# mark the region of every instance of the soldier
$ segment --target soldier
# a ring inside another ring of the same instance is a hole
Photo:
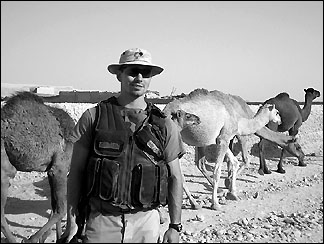
[[[179,160],[185,152],[179,131],[174,123],[155,106],[145,100],[145,94],[149,87],[152,77],[161,73],[164,69],[152,63],[150,53],[143,49],[135,48],[126,50],[122,53],[118,64],[112,64],[108,66],[108,71],[116,76],[117,80],[121,83],[121,92],[117,97],[113,96],[101,102],[96,106],[85,111],[82,115],[74,129],[74,141],[73,152],[68,182],[68,207],[67,228],[59,241],[64,242],[70,242],[77,232],[81,232],[84,224],[84,230],[83,243],[118,242],[179,242],[179,233],[182,227],[181,222],[181,210],[183,194],[182,187],[182,179]],[[169,228],[164,234],[163,240],[160,240],[160,218],[157,207],[168,205],[170,221]]]

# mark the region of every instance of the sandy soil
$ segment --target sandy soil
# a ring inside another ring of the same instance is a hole
[[[275,146],[269,144],[266,156],[269,168],[273,170],[272,174],[262,176],[258,174],[259,161],[257,151],[258,138],[252,134],[249,142],[250,154],[250,165],[238,176],[237,185],[239,200],[233,201],[225,199],[224,177],[227,173],[224,163],[220,187],[219,198],[222,205],[222,211],[211,210],[211,187],[193,163],[194,151],[192,147],[187,147],[187,153],[180,161],[190,190],[197,201],[203,207],[198,210],[192,210],[185,194],[183,203],[182,220],[184,229],[181,235],[181,242],[290,242],[323,243],[323,105],[314,107],[308,120],[303,125],[299,134],[300,143],[306,155],[305,161],[308,167],[298,167],[296,158],[290,156],[284,165],[287,174],[281,174],[274,172],[280,156],[280,150]],[[28,173],[18,172],[16,176],[11,182],[7,204],[5,211],[10,228],[19,242],[31,235],[41,228],[46,222],[50,212],[49,188],[47,180],[46,173],[32,172]],[[55,242],[55,226],[46,242]],[[163,217],[168,218],[167,208],[161,208]],[[168,221],[161,226],[161,234],[167,229]],[[208,169],[212,170],[212,164],[208,163]],[[1,234],[1,242],[5,242],[3,234]],[[240,153],[236,156],[241,160]],[[63,225],[66,223],[64,218]]]

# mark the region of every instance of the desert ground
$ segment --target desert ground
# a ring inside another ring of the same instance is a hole
[[[323,105],[314,105],[310,116],[300,129],[298,140],[305,154],[306,167],[298,167],[296,157],[288,156],[284,164],[286,174],[280,174],[275,171],[281,152],[280,148],[270,143],[267,147],[266,157],[268,166],[273,172],[269,175],[258,175],[259,162],[257,146],[259,138],[253,134],[249,138],[250,165],[237,177],[238,201],[227,200],[225,197],[227,190],[224,186],[224,178],[227,174],[226,164],[224,163],[218,196],[223,209],[219,211],[211,210],[211,187],[194,164],[194,148],[187,145],[187,152],[180,161],[188,186],[197,202],[201,205],[202,209],[192,210],[187,197],[184,193],[182,216],[183,230],[180,237],[181,243],[198,242],[202,243],[211,242],[254,242],[263,243],[270,242],[323,243]],[[11,180],[8,199],[5,211],[9,227],[20,243],[38,230],[45,224],[50,213],[50,190],[48,185],[46,173],[34,172],[18,172],[15,178]],[[94,105],[88,104],[63,104],[50,104],[67,110],[76,121],[85,109]],[[167,221],[161,225],[161,237],[168,226],[168,211],[165,207],[161,209],[162,215]],[[53,230],[46,242],[51,243],[55,242],[55,225]],[[235,152],[241,162],[241,156],[239,150],[235,147]],[[212,174],[213,163],[208,163],[208,168]],[[253,110],[257,110],[257,105],[250,105]],[[1,242],[7,241],[1,233]],[[64,217],[63,226],[67,223]]]

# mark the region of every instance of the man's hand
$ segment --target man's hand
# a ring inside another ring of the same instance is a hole
[[[174,229],[173,228],[169,228],[165,233],[163,239],[163,243],[179,243],[179,235],[180,233]]]

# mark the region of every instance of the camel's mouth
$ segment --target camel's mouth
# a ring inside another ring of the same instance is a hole
[[[171,112],[171,118],[173,121],[174,122],[179,125],[180,128],[183,129],[186,127],[190,126],[199,125],[201,122],[200,118],[196,115],[191,113],[186,112],[183,110],[180,109],[175,112]]]
[[[201,124],[201,121],[199,117],[197,116],[198,117],[196,122],[195,125],[197,125]]]
[[[200,117],[197,116],[197,115],[189,113],[185,113],[185,120],[187,124],[195,125],[199,125],[201,122]]]

